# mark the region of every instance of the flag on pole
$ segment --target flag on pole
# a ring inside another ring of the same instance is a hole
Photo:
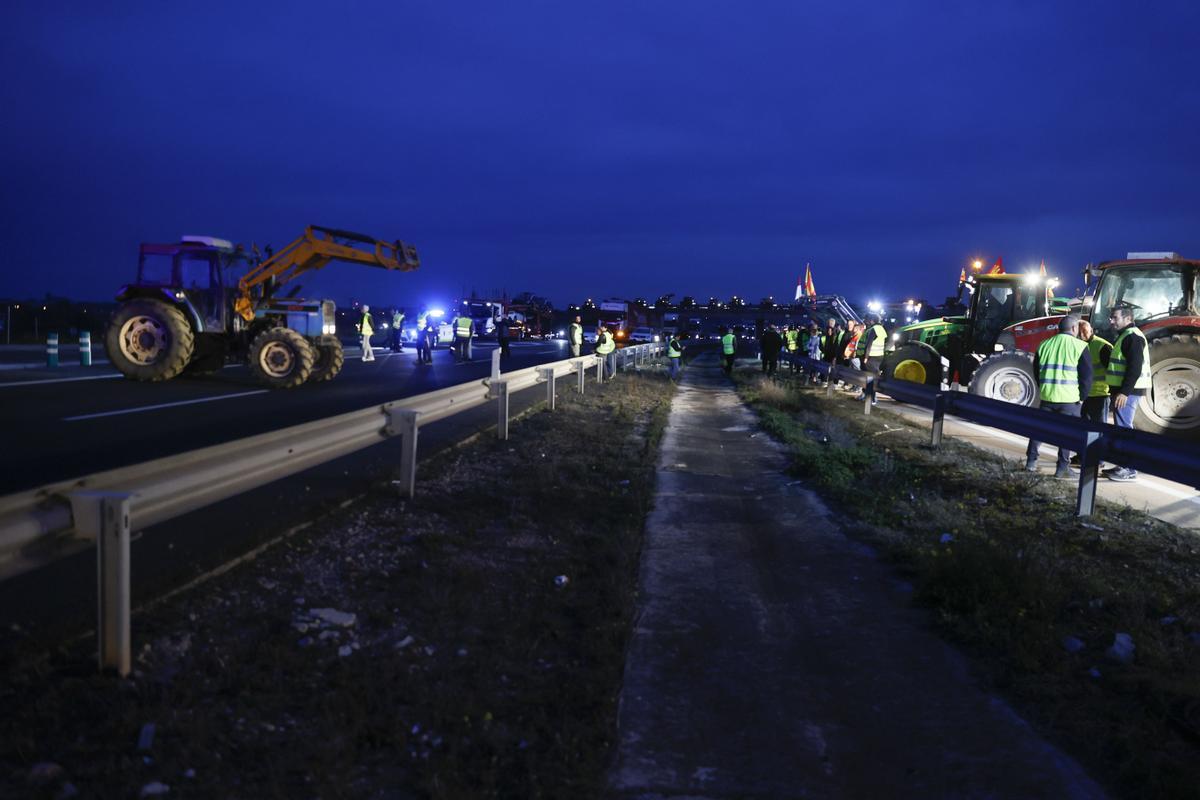
[[[1040,276],[1044,277],[1047,275],[1046,266],[1043,258],[1040,264],[1040,268],[1039,272]]]
[[[967,275],[964,266],[960,271],[959,283],[961,284],[966,283],[967,279]]]
[[[815,298],[816,294],[811,274],[811,265],[806,263],[805,280],[805,286],[804,288],[806,296]]]
[[[1002,265],[1002,257],[998,257],[994,265],[990,269],[987,274],[996,275],[1005,274],[1005,271]]]
[[[798,275],[797,280],[797,285],[796,285],[794,301],[798,301],[805,296],[804,293],[803,276]]]

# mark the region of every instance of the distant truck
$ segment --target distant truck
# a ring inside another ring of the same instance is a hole
[[[388,270],[411,271],[420,266],[416,250],[400,241],[386,242],[361,234],[310,225],[300,237],[265,259],[226,240],[205,236],[186,236],[176,244],[141,244],[136,281],[121,288],[116,297],[120,304],[108,323],[105,339],[107,356],[115,368],[128,378],[139,381],[165,381],[184,373],[208,373],[219,369],[230,359],[243,360],[261,383],[272,388],[292,388],[304,383],[330,380],[340,372],[344,358],[336,330],[336,306],[333,300],[308,300],[274,295],[277,289],[302,274],[322,268],[332,261],[357,263]],[[239,277],[233,271],[243,262],[250,268]]]

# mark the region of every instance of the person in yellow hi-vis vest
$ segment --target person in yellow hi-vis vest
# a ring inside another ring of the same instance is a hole
[[[727,328],[723,326],[719,328],[723,368],[726,375],[731,375],[736,356],[737,343],[735,335]]]
[[[364,304],[361,306],[362,312],[362,318],[359,325],[359,331],[361,339],[362,361],[374,361],[375,359],[370,342],[371,337],[374,332],[369,305]]]
[[[1144,398],[1151,385],[1151,375],[1148,339],[1134,324],[1134,311],[1140,307],[1121,300],[1114,306],[1109,316],[1109,323],[1119,333],[1113,346],[1106,372],[1106,381],[1109,386],[1114,423],[1119,427],[1131,429],[1139,402]],[[1114,467],[1104,471],[1105,476],[1114,481],[1132,481],[1138,477],[1135,469],[1124,467]]]
[[[602,362],[601,372],[605,380],[612,380],[616,374],[616,365],[615,354],[616,346],[615,339],[611,331],[604,325],[599,326],[594,353]]]
[[[1087,396],[1092,384],[1092,364],[1088,346],[1077,337],[1079,317],[1065,316],[1059,324],[1059,333],[1042,342],[1035,356],[1034,371],[1038,381],[1041,410],[1079,418],[1082,398]],[[1058,451],[1055,478],[1071,478],[1069,462],[1070,452],[1060,447]],[[1026,454],[1025,471],[1036,472],[1040,443],[1030,438]]]

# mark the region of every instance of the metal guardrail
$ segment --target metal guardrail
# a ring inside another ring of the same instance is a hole
[[[784,356],[803,370],[807,381],[817,374],[825,378],[828,394],[832,395],[835,382],[840,381],[863,387],[864,413],[869,414],[876,393],[887,395],[898,401],[932,410],[931,446],[938,447],[941,441],[944,415],[948,414],[1079,453],[1081,462],[1076,509],[1078,516],[1089,516],[1094,512],[1096,486],[1100,463],[1108,462],[1200,488],[1200,449],[1195,444],[1176,441],[1160,435],[1070,417],[962,392],[902,381],[881,379],[873,373],[798,356]]]
[[[547,404],[554,409],[557,379],[574,373],[578,392],[584,392],[587,371],[594,367],[600,379],[603,360],[592,354],[501,374],[496,350],[490,377],[251,437],[129,466],[58,482],[0,498],[0,581],[65,556],[95,541],[98,555],[98,600],[101,667],[113,666],[123,675],[129,671],[129,539],[131,531],[146,528],[396,437],[401,438],[401,491],[411,498],[415,490],[417,443],[420,427],[495,401],[498,412],[497,437],[509,438],[509,396],[543,382],[547,387]],[[632,345],[615,352],[618,369],[637,368],[665,352],[664,343]]]

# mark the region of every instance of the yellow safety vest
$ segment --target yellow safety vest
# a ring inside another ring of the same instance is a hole
[[[607,355],[615,350],[615,342],[611,334],[600,334],[597,341],[596,352],[601,355]]]
[[[1144,350],[1141,373],[1135,383],[1134,389],[1148,389],[1151,384],[1151,378],[1148,343],[1144,334],[1136,326],[1132,325],[1122,331],[1113,345],[1113,349],[1106,375],[1106,382],[1111,387],[1120,387],[1124,380],[1126,369],[1126,363],[1122,349],[1123,340],[1130,334],[1134,335],[1141,339]]]
[[[1108,396],[1110,392],[1106,379],[1106,367],[1100,362],[1100,352],[1106,346],[1111,346],[1109,342],[1101,337],[1095,335],[1087,343],[1090,351],[1093,368],[1093,381],[1088,397],[1101,397]]]
[[[470,317],[464,315],[456,318],[455,321],[455,328],[456,336],[460,338],[469,338],[472,321]]]
[[[583,337],[583,330],[581,325],[577,323],[572,323],[569,327],[569,340],[571,344],[577,345],[582,345]]]
[[[368,313],[364,313],[360,326],[360,335],[369,336],[373,335],[373,328],[371,315]]]
[[[1074,403],[1080,401],[1079,387],[1078,364],[1082,353],[1088,350],[1088,345],[1070,334],[1060,333],[1043,342],[1038,348],[1039,376],[1039,393],[1042,401],[1052,403]]]
[[[799,344],[800,332],[795,330],[788,330],[785,335],[786,347],[788,351],[793,352],[799,349]]]
[[[722,349],[724,355],[734,355],[736,348],[736,341],[734,335],[729,332],[721,337]]]
[[[677,358],[681,357],[682,351],[679,342],[673,338],[668,343],[668,351],[667,353],[669,358]]]

